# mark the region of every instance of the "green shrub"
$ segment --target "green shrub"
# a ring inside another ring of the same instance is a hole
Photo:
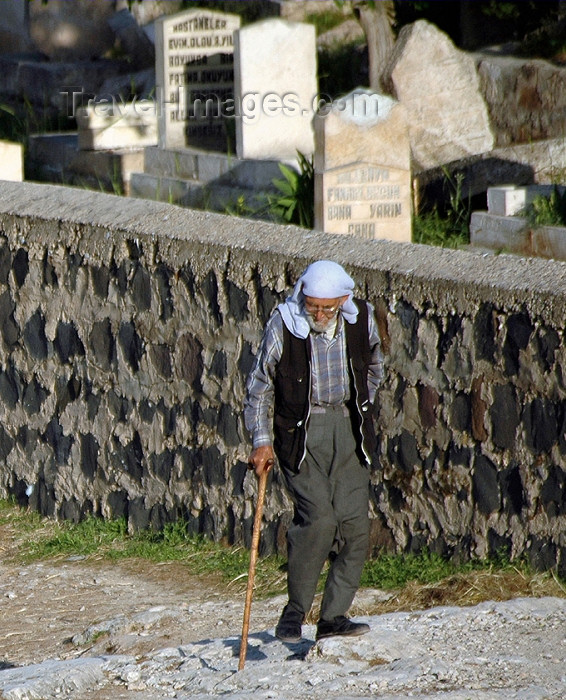
[[[314,171],[312,159],[307,158],[304,154],[298,152],[299,172],[280,162],[279,168],[284,177],[280,179],[276,178],[272,182],[279,192],[275,194],[268,195],[269,210],[275,218],[287,223],[291,223],[308,228],[313,228],[314,222]]]
[[[529,221],[532,226],[566,226],[566,189],[561,193],[558,187],[554,186],[553,190],[549,196],[540,195],[535,197],[531,204],[527,207],[525,213]]]

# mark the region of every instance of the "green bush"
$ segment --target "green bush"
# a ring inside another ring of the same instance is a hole
[[[278,194],[268,195],[269,210],[276,219],[308,228],[313,228],[314,224],[314,171],[312,159],[307,158],[304,154],[298,152],[299,172],[280,162],[279,168],[284,177],[280,179],[276,178],[272,182],[279,192]]]
[[[566,226],[566,190],[561,193],[556,185],[549,196],[540,195],[534,198],[532,202],[526,209],[525,213],[529,221],[532,226]]]

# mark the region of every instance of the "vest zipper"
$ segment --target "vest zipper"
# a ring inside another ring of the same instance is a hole
[[[365,445],[365,439],[363,427],[364,423],[364,416],[359,404],[359,393],[356,381],[356,375],[354,371],[353,363],[351,358],[349,358],[350,369],[352,373],[354,389],[355,393],[355,402],[356,408],[360,417],[360,423],[359,427],[361,444],[361,448],[364,455],[368,464],[371,464],[371,459],[366,450]]]
[[[310,415],[311,401],[311,394],[312,382],[310,361],[309,359],[308,368],[308,385],[307,408],[307,414],[304,420],[304,441],[303,454],[297,466],[297,472],[300,471],[301,464],[302,464],[305,458],[307,450],[306,446],[307,440],[307,426]],[[297,427],[300,427],[301,420]]]

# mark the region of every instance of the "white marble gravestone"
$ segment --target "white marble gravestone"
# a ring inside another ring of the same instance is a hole
[[[370,239],[386,239],[398,241],[411,241],[411,212],[410,147],[404,108],[392,98],[365,90],[359,89],[336,101],[326,110],[320,110],[315,119],[315,228],[329,233],[348,234]]]
[[[8,141],[0,141],[0,180],[17,181],[24,181],[24,165],[23,148],[22,144]]]
[[[175,148],[188,146],[224,150],[226,146],[226,109],[230,111],[229,117],[233,117],[231,100],[233,96],[233,32],[240,27],[240,16],[201,9],[195,9],[158,19],[155,26],[156,52],[156,91],[159,104],[159,146],[166,148]]]
[[[234,71],[236,108],[240,110],[236,120],[236,135],[237,155],[241,158],[287,160],[295,159],[298,151],[308,156],[312,155],[314,148],[314,138],[312,125],[316,104],[317,89],[315,29],[313,25],[276,19],[267,19],[245,27],[235,32]]]

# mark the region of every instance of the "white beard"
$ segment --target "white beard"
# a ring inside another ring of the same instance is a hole
[[[336,329],[337,321],[337,316],[329,319],[325,318],[321,321],[315,321],[311,315],[305,314],[305,316],[309,325],[312,330],[318,333],[325,333],[329,339],[333,337]]]

